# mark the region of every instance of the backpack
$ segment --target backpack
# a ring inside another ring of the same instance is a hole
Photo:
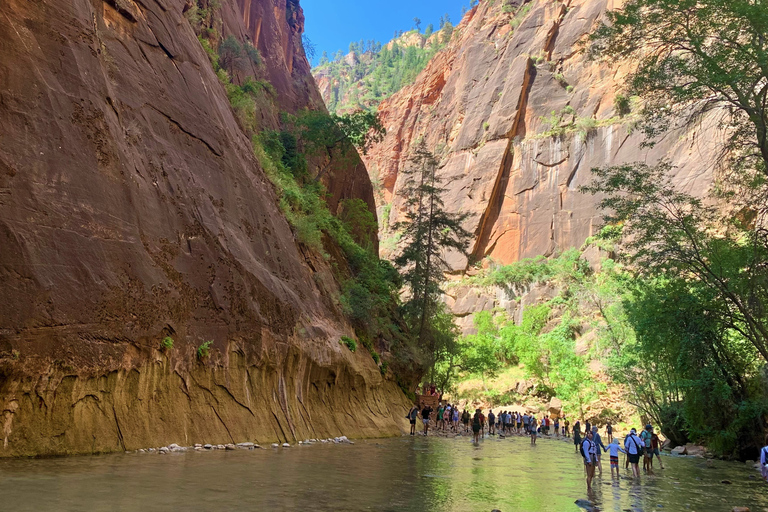
[[[409,415],[409,419],[413,420],[417,419],[418,415],[418,409],[414,408]]]
[[[473,424],[477,426],[480,426],[481,424],[480,418],[480,414],[478,413],[477,412],[474,416],[473,420]]]
[[[627,438],[631,439],[637,450],[637,455],[642,455],[644,452],[644,447],[645,449],[644,443],[638,443],[635,438],[638,436],[630,434]]]
[[[580,444],[579,450],[581,455],[585,460],[586,458],[586,456],[584,450],[584,445],[586,442],[590,442],[590,443],[592,442],[585,438],[583,442],[580,443]]]

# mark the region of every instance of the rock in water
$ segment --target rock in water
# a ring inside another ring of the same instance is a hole
[[[685,446],[678,446],[674,448],[672,448],[671,453],[674,455],[686,455],[687,451]]]
[[[574,502],[578,507],[591,512],[595,510],[594,505],[591,501],[583,499],[578,499]]]

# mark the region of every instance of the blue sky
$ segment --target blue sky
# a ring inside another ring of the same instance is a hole
[[[414,26],[413,17],[422,19],[422,30],[431,22],[437,29],[441,15],[448,13],[453,24],[459,23],[463,6],[469,6],[470,0],[306,0],[301,0],[306,19],[305,32],[316,48],[315,64],[324,50],[331,56],[340,49],[347,53],[350,42],[373,39],[385,43],[391,39],[396,30],[409,30]]]

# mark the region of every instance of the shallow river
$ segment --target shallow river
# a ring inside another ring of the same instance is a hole
[[[173,453],[168,455],[131,454],[28,460],[0,460],[0,511],[140,511],[169,510],[192,511],[463,511],[579,511],[574,500],[587,498],[580,456],[574,454],[573,445],[542,438],[534,448],[523,438],[485,439],[477,448],[466,437],[453,439],[408,437],[384,440],[358,441],[353,445],[319,444],[281,449]],[[768,485],[761,481],[757,472],[743,464],[719,462],[708,468],[703,459],[664,457],[666,470],[657,470],[654,476],[643,476],[639,484],[625,478],[612,486],[606,458],[603,479],[595,478],[593,501],[601,511],[730,511],[735,506],[748,506],[754,511],[768,511]]]

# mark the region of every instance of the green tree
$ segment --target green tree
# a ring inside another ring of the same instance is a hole
[[[422,23],[421,19],[417,17],[414,17],[413,19],[416,30],[420,32],[421,23]]]
[[[440,184],[441,180],[437,173],[438,163],[422,139],[416,146],[410,160],[410,166],[403,171],[403,185],[400,192],[404,202],[404,220],[395,223],[394,230],[402,233],[402,251],[395,260],[395,265],[402,270],[403,280],[407,287],[408,298],[404,305],[407,318],[417,339],[417,343],[428,354],[433,371],[438,345],[430,321],[437,310],[443,292],[441,286],[445,279],[445,272],[450,268],[446,258],[448,250],[466,254],[471,234],[461,226],[467,215],[453,214],[446,211],[441,195],[444,191]]]
[[[218,62],[220,66],[231,74],[233,73],[240,64],[243,53],[243,48],[235,37],[230,35],[223,41],[219,47],[218,52],[219,57]]]
[[[768,410],[761,370],[762,365],[755,349],[744,337],[723,323],[723,318],[711,313],[719,299],[711,289],[699,283],[663,277],[637,280],[631,288],[632,293],[625,303],[628,318],[636,333],[636,338],[629,340],[615,353],[609,365],[613,378],[631,387],[630,399],[645,415],[661,425],[665,435],[679,445],[691,440],[706,444],[715,452],[726,456],[754,457],[762,443],[762,417]]]
[[[596,180],[582,190],[595,194],[605,194],[599,205],[607,213],[604,218],[607,224],[625,224],[625,232],[630,235],[627,246],[639,274],[649,277],[664,275],[707,286],[719,299],[712,303],[712,313],[720,316],[727,325],[749,340],[764,360],[768,362],[768,317],[765,313],[768,303],[768,232],[759,226],[746,226],[738,219],[723,218],[719,209],[675,188],[670,179],[670,165],[664,164],[652,167],[644,164],[629,164],[601,169],[593,169]],[[712,229],[717,226],[730,227],[721,234]]]

